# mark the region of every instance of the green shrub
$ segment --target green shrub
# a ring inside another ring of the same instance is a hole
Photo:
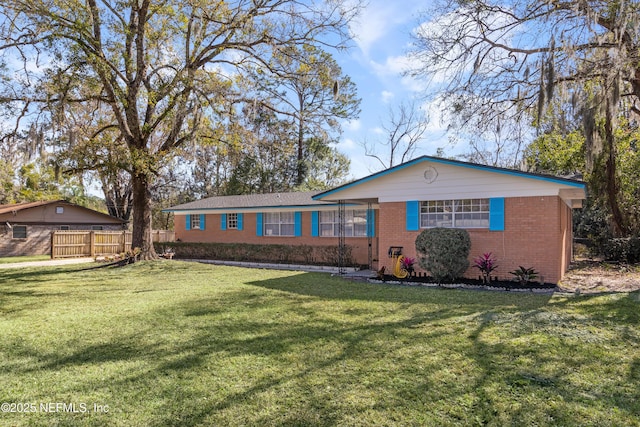
[[[157,252],[162,253],[168,248],[172,250],[176,259],[198,259],[259,262],[268,263],[323,265],[337,266],[339,254],[338,246],[285,245],[281,244],[216,243],[164,242],[166,243],[154,243]],[[354,265],[351,246],[345,245],[344,266]]]
[[[519,269],[510,272],[510,274],[514,275],[516,280],[522,285],[525,285],[537,278],[539,274],[534,268],[524,268],[523,266],[519,266]]]
[[[339,265],[339,248],[336,246],[323,246],[321,247],[316,247],[318,252],[319,259],[321,259],[323,264],[330,265]],[[343,261],[345,266],[351,265],[354,263],[352,257],[352,250],[349,245],[345,245],[343,256]]]
[[[446,228],[433,228],[422,231],[418,236],[415,243],[420,265],[423,269],[428,271],[434,279],[439,283],[451,282],[462,276],[469,266],[468,256],[470,251],[471,243],[467,230]]]
[[[607,240],[603,247],[602,251],[604,256],[607,261],[613,261],[617,262],[630,263],[632,264],[640,262],[640,237],[631,237],[629,238],[612,238]]]

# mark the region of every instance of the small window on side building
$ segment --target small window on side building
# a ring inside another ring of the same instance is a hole
[[[17,239],[26,239],[27,237],[27,227],[23,225],[14,225],[12,229],[12,238]]]

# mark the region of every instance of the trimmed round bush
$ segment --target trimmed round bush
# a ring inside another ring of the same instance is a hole
[[[449,283],[462,276],[469,266],[469,256],[471,244],[470,238],[468,232],[462,229],[444,228],[433,228],[422,231],[417,237],[415,243],[419,264],[423,269],[427,270],[437,283]]]

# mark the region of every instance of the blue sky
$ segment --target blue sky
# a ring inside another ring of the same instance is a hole
[[[418,14],[429,4],[423,0],[370,0],[360,17],[351,27],[354,38],[354,46],[347,52],[336,55],[336,59],[343,70],[354,81],[358,88],[358,93],[362,100],[360,119],[343,124],[343,134],[337,148],[351,159],[351,178],[360,178],[381,169],[379,162],[372,158],[366,157],[362,144],[364,140],[371,142],[385,140],[380,128],[389,117],[389,109],[421,95],[425,88],[426,83],[402,76],[402,71],[407,63],[405,55],[410,42],[410,32],[419,25]],[[416,155],[433,155],[439,147],[444,147],[447,142],[443,126],[432,110],[429,131],[417,150]]]

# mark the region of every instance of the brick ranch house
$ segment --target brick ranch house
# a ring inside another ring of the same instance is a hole
[[[51,254],[51,232],[58,230],[111,230],[116,231],[123,230],[126,226],[126,222],[115,217],[62,200],[41,201],[7,205],[0,205],[0,256],[39,255]]]
[[[425,156],[324,192],[306,193],[288,193],[213,197],[165,209],[174,213],[176,238],[185,242],[214,242],[337,246],[341,240],[353,249],[351,255],[356,263],[392,271],[393,261],[388,255],[389,247],[402,247],[403,255],[416,257],[415,240],[422,229],[433,227],[448,227],[463,228],[469,232],[472,244],[470,259],[490,251],[498,260],[499,267],[493,274],[501,278],[511,278],[509,272],[521,266],[535,268],[547,282],[557,283],[566,271],[572,258],[572,209],[581,207],[586,195],[586,185],[581,181],[432,157]],[[478,277],[477,269],[470,268],[465,275]],[[339,236],[341,215],[343,219],[343,236]]]

